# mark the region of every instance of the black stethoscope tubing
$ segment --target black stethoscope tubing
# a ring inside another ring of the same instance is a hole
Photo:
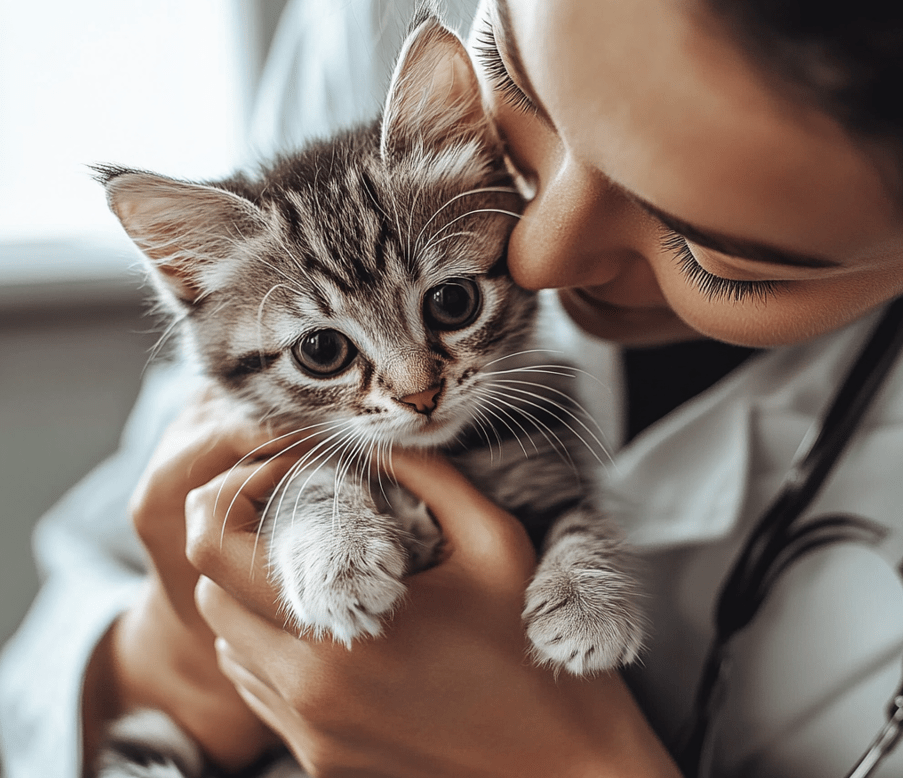
[[[804,523],[799,520],[828,477],[903,348],[903,296],[890,304],[844,379],[820,424],[811,446],[791,465],[774,500],[754,528],[722,586],[715,610],[715,634],[702,671],[688,727],[675,756],[685,778],[703,778],[708,775],[707,758],[710,754],[710,725],[723,698],[731,639],[751,622],[778,576],[810,550],[840,541],[876,540],[872,524],[852,516],[830,516]],[[887,723],[846,778],[867,778],[899,740],[903,725],[903,683],[891,702]]]

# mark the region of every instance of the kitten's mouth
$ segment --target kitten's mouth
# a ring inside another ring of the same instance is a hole
[[[459,431],[458,426],[454,423],[455,417],[439,413],[429,417],[423,416],[419,419],[415,429],[411,429],[409,433],[404,436],[408,440],[403,442],[409,445],[424,446],[444,445],[455,438]]]

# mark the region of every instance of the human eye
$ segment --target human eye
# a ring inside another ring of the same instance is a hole
[[[676,260],[682,274],[711,302],[720,302],[725,301],[738,303],[750,300],[754,300],[763,303],[783,289],[786,282],[771,280],[740,280],[723,278],[710,272],[700,265],[693,252],[687,239],[682,235],[670,229],[662,227],[661,245],[663,250],[672,254]]]
[[[537,114],[537,109],[533,102],[513,80],[503,60],[499,51],[494,31],[489,20],[484,18],[476,35],[476,43],[474,50],[478,60],[484,69],[494,90],[501,95],[502,100],[508,105],[527,114]]]

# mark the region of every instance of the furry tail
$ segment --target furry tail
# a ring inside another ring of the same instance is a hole
[[[166,714],[152,710],[142,710],[117,720],[108,728],[105,741],[97,761],[96,778],[203,778],[205,770],[205,761],[199,747]]]

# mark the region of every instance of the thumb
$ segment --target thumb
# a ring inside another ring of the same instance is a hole
[[[404,487],[426,503],[442,529],[448,556],[458,564],[476,570],[498,569],[503,560],[514,566],[524,581],[532,574],[535,563],[535,552],[523,526],[516,518],[486,497],[463,475],[442,456],[431,452],[394,450],[391,462],[392,473]]]

